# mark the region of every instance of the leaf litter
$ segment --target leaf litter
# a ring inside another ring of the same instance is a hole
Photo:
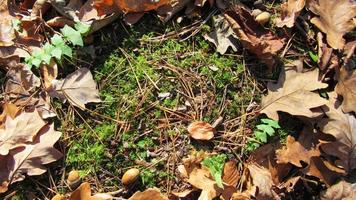
[[[239,155],[206,150],[192,153],[177,166],[181,181],[186,186],[181,190],[164,194],[157,188],[149,188],[141,192],[126,187],[122,190],[131,191],[129,199],[166,199],[171,198],[186,199],[197,194],[193,199],[207,200],[216,198],[227,199],[283,199],[298,189],[298,183],[309,184],[315,182],[322,188],[315,191],[321,199],[346,199],[355,196],[355,185],[351,177],[356,169],[356,126],[355,109],[356,102],[354,89],[356,73],[354,57],[355,41],[352,32],[355,27],[356,3],[351,0],[289,0],[272,7],[264,5],[259,1],[254,3],[228,2],[221,0],[191,0],[159,1],[139,0],[71,1],[67,4],[60,1],[18,1],[2,0],[0,8],[0,66],[7,74],[1,101],[2,109],[0,131],[0,193],[4,193],[16,182],[24,180],[26,176],[43,175],[48,169],[46,165],[59,160],[64,152],[56,149],[62,133],[56,130],[51,118],[57,116],[51,102],[56,98],[86,112],[88,103],[100,103],[99,90],[89,68],[78,66],[70,73],[63,74],[63,66],[67,62],[61,55],[72,57],[72,48],[76,53],[80,47],[88,44],[86,39],[123,15],[125,23],[132,24],[139,22],[146,12],[155,11],[157,16],[166,22],[184,9],[184,17],[192,19],[203,16],[204,10],[214,8],[213,32],[205,35],[205,39],[214,44],[217,52],[224,55],[228,52],[235,54],[245,49],[265,65],[264,71],[278,75],[278,80],[262,80],[268,94],[263,97],[260,107],[247,114],[256,116],[262,115],[281,122],[287,114],[302,122],[304,128],[300,131],[288,132],[285,140],[271,134],[265,135],[264,144],[250,153],[243,152],[245,143],[240,141],[243,153]],[[186,132],[202,146],[217,139],[223,129],[220,121],[214,125],[201,121],[195,121],[188,126]],[[71,192],[56,197],[63,199],[112,199],[115,195],[119,196],[123,191],[92,194],[90,182],[85,182]],[[301,37],[309,44],[302,44],[318,53],[311,63],[306,53],[295,47],[301,44],[294,37]],[[284,66],[290,57],[299,57],[303,64],[297,69]],[[251,11],[258,9],[265,15],[263,20]],[[249,138],[242,125],[236,133]],[[60,48],[55,52],[49,47],[60,43]],[[276,20],[271,20],[270,12],[277,12]],[[297,30],[303,33],[291,36],[288,32]],[[243,125],[245,116],[237,116]],[[61,27],[61,33],[55,30]]]

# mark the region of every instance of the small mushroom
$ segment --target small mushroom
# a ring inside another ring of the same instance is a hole
[[[67,183],[71,189],[75,189],[76,188],[80,185],[81,181],[79,174],[79,172],[75,170],[73,170],[69,172],[67,179]]]
[[[132,168],[125,172],[122,178],[122,181],[123,185],[127,186],[133,183],[138,179],[140,172],[138,169],[134,168]]]
[[[256,21],[262,25],[266,24],[269,20],[271,15],[271,14],[267,12],[263,12],[259,14],[258,14],[255,19]]]
[[[63,196],[60,194],[55,194],[57,195],[53,196],[51,200],[63,200]]]

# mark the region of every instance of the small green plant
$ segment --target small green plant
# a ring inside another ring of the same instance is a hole
[[[272,137],[273,136],[275,135],[276,130],[281,128],[277,121],[270,119],[266,118],[262,118],[260,124],[255,127],[257,128],[254,132],[254,138],[252,139],[247,143],[246,150],[250,152],[256,149],[261,145],[259,144],[267,143],[268,136]]]
[[[216,183],[220,188],[224,188],[223,187],[222,175],[225,161],[227,158],[228,157],[224,154],[220,154],[215,156],[205,158],[202,162],[203,166],[207,167],[214,178],[216,182]]]
[[[25,61],[27,65],[31,66],[39,67],[41,63],[50,64],[51,58],[56,58],[57,60],[61,60],[63,56],[67,56],[71,58],[72,56],[72,48],[68,44],[83,46],[83,36],[90,30],[90,25],[85,24],[78,21],[75,25],[75,29],[71,27],[66,25],[60,30],[62,35],[56,34],[51,37],[49,42],[45,43],[42,48],[34,49],[31,55],[25,57]],[[13,25],[19,26],[17,23]]]
[[[317,56],[314,52],[310,51],[309,52],[308,51],[309,55],[313,62],[317,63],[319,58],[318,55]]]

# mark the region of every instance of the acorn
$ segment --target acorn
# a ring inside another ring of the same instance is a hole
[[[133,183],[138,179],[140,172],[138,169],[134,168],[132,168],[125,172],[121,180],[123,184],[123,185],[127,186],[132,184]]]
[[[71,189],[75,189],[76,188],[80,185],[81,181],[81,179],[79,175],[79,172],[75,170],[73,170],[69,172],[67,179],[67,183]]]
[[[271,15],[271,14],[267,12],[263,12],[259,14],[258,14],[255,19],[256,21],[262,25],[266,24],[269,20]]]
[[[57,195],[53,196],[51,200],[63,200],[63,196],[60,194],[55,194]]]

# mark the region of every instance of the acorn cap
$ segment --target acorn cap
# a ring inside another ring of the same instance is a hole
[[[132,168],[125,172],[122,178],[122,181],[123,185],[129,185],[133,183],[138,179],[140,172],[138,169],[134,168]]]

